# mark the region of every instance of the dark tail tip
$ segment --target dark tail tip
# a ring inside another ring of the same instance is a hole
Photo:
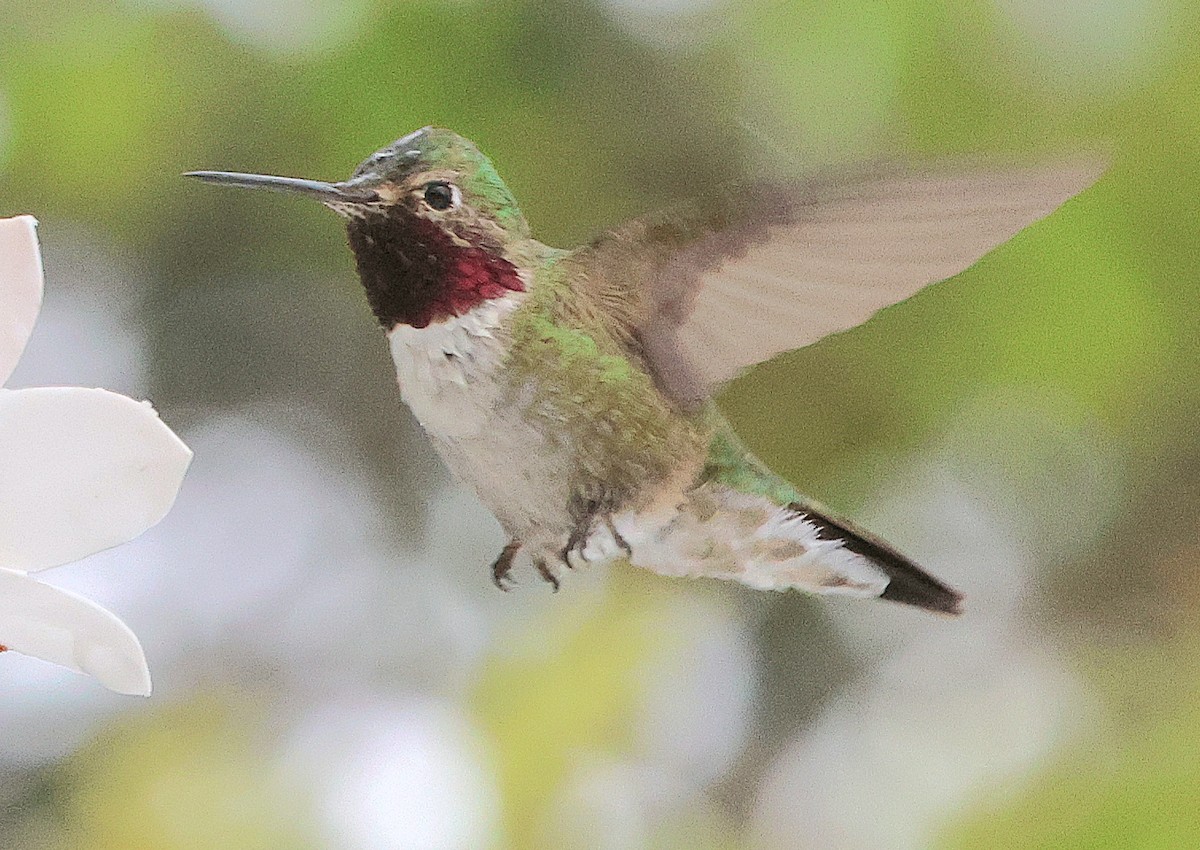
[[[945,585],[910,562],[904,562],[902,568],[881,563],[891,580],[879,598],[955,616],[962,614],[962,594]]]
[[[832,518],[828,514],[803,503],[793,503],[788,506],[818,528],[820,536],[841,541],[846,549],[871,560],[888,576],[889,582],[879,598],[940,613],[956,616],[962,613],[962,595],[926,572],[915,563],[866,531],[857,528],[846,521]]]

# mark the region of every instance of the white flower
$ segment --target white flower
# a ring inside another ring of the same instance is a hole
[[[191,451],[161,422],[150,405],[105,390],[74,387],[47,387],[24,389],[0,389],[0,646],[96,676],[106,687],[121,693],[149,695],[150,679],[141,645],[126,625],[105,609],[79,596],[31,579],[26,573],[67,563],[132,539],[160,520],[169,510],[191,458]],[[0,218],[0,387],[8,379],[29,337],[42,302],[42,270],[33,217]]]

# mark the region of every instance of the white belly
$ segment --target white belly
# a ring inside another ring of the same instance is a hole
[[[400,324],[387,334],[402,396],[428,434],[453,475],[476,492],[512,535],[522,534],[529,528],[560,525],[568,502],[566,462],[561,450],[549,445],[544,433],[530,424],[503,371],[506,352],[503,329],[506,318],[520,305],[521,292],[486,303],[467,314],[418,329]]]

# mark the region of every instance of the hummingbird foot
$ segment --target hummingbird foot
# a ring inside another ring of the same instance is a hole
[[[506,582],[516,583],[509,576],[515,557],[522,545],[519,541],[513,540],[506,544],[501,552],[491,566],[491,571],[493,582],[500,590],[507,592],[510,588]]]
[[[560,587],[560,583],[557,577],[551,569],[545,559],[541,558],[537,558],[534,563],[537,570],[542,579],[552,585],[552,591],[557,593]]]
[[[587,565],[597,558],[607,561],[614,557],[613,546],[627,559],[632,556],[632,548],[616,528],[611,513],[602,510],[598,502],[589,502],[586,511],[578,521],[568,538],[565,546],[560,550],[559,560],[573,570],[572,554]],[[611,545],[605,545],[603,538],[596,535],[598,522],[602,521],[611,541]]]

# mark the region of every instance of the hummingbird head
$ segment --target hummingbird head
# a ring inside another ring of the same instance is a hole
[[[193,172],[188,174],[210,183],[297,193],[313,197],[343,217],[360,276],[373,312],[387,331],[399,324],[419,327],[465,313],[481,303],[525,290],[525,283],[512,254],[529,239],[529,228],[515,200],[489,160],[473,143],[448,130],[426,126],[371,154],[347,180],[337,183],[228,172]]]
[[[349,180],[339,185],[352,194],[371,192],[377,197],[367,205],[328,203],[331,208],[349,218],[359,217],[366,211],[415,215],[435,222],[444,229],[469,240],[491,235],[505,241],[528,237],[528,226],[514,198],[488,158],[471,142],[449,130],[426,126],[373,153],[359,165]]]

